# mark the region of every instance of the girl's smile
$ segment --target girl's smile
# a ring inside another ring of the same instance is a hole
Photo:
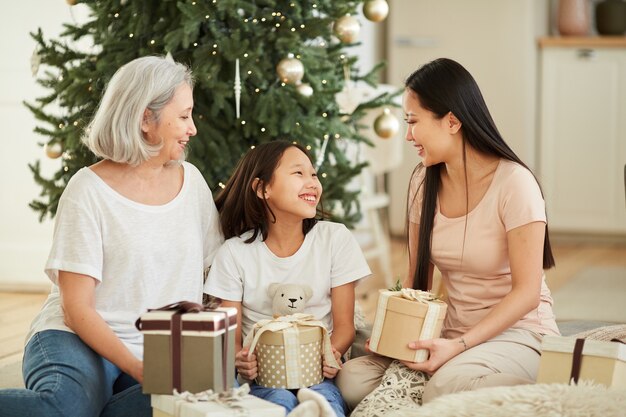
[[[317,206],[317,196],[313,194],[303,194],[299,197],[304,200],[308,203]]]

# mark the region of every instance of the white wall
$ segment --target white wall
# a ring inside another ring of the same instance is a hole
[[[348,52],[352,55],[358,56],[357,67],[361,73],[369,72],[376,64],[383,60],[385,55],[384,50],[384,36],[386,20],[378,23],[369,21],[363,16],[361,8],[359,8],[359,13],[357,17],[361,24],[361,31],[359,37],[360,45],[350,48]],[[384,68],[380,76],[384,75]]]
[[[62,29],[61,22],[72,22],[72,13],[79,14],[80,8],[72,9],[63,0],[23,0],[5,8],[0,16],[0,57],[0,124],[3,128],[1,139],[3,150],[0,154],[0,186],[3,193],[0,208],[0,290],[14,289],[35,290],[49,288],[43,269],[52,238],[52,222],[48,220],[40,224],[38,214],[28,207],[28,203],[39,195],[40,188],[34,181],[27,164],[41,158],[43,172],[49,175],[58,169],[61,160],[48,159],[37,143],[43,141],[44,137],[34,134],[33,129],[36,124],[34,117],[21,102],[25,100],[30,102],[48,92],[35,83],[35,78],[31,75],[30,62],[36,44],[28,33],[41,27],[47,37],[57,37]]]

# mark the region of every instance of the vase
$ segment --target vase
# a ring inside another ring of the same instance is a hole
[[[564,36],[587,36],[590,28],[589,5],[587,0],[559,0],[558,7],[558,14],[557,23],[559,33]]]
[[[622,0],[606,0],[598,3],[595,10],[596,28],[599,34],[606,35],[623,35],[626,31],[626,2]]]

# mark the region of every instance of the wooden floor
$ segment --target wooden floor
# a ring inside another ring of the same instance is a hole
[[[0,293],[0,366],[20,360],[24,345],[24,339],[29,329],[30,323],[40,309],[47,295],[34,293],[23,294],[15,293]]]
[[[547,278],[548,284],[552,291],[556,290],[582,269],[591,266],[626,266],[626,240],[622,239],[613,243],[607,242],[590,243],[586,242],[577,242],[566,238],[554,239],[553,246],[557,267],[547,272]],[[0,293],[0,367],[4,365],[21,359],[24,342],[30,323],[39,310],[45,299],[47,294]],[[372,320],[377,297],[377,289],[385,287],[384,280],[381,275],[377,264],[374,260],[371,264],[374,275],[357,287],[357,297],[366,315],[368,321]],[[393,240],[392,245],[392,261],[394,278],[403,278],[406,272],[407,258],[405,244],[400,240]]]

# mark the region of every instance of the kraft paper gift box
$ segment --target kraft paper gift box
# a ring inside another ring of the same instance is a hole
[[[172,394],[174,389],[180,392],[187,391],[195,393],[211,389],[219,392],[233,387],[235,372],[234,366],[236,318],[237,310],[233,308],[219,308],[208,310],[196,303],[184,302],[170,305],[144,313],[137,322],[137,326],[144,334],[144,371],[143,392],[147,394]]]
[[[414,362],[422,362],[428,359],[428,350],[413,350],[408,347],[408,343],[413,341],[431,339],[440,337],[447,308],[445,303],[436,299],[430,292],[408,289],[404,288],[400,291],[394,291],[380,290],[377,308],[372,329],[369,348],[378,354],[396,359]]]
[[[542,343],[542,352],[537,380],[538,383],[576,383],[580,380],[589,380],[608,387],[626,389],[626,345],[618,341],[611,342],[586,339],[577,339],[569,337],[544,336]]]
[[[151,395],[151,401],[153,412],[153,417],[232,417],[236,416],[265,417],[285,417],[286,411],[284,407],[248,394],[249,388],[247,384],[239,388],[232,389],[218,394],[209,391],[193,394],[186,392],[182,394],[170,395]]]
[[[291,315],[278,317],[272,320],[263,320],[255,324],[243,343],[244,347],[249,347],[251,353],[256,350],[258,369],[258,375],[256,381],[259,385],[270,388],[294,389],[311,386],[322,382],[323,378],[322,370],[324,358],[329,365],[338,369],[341,367],[333,355],[328,333],[323,323],[314,319],[312,315],[298,313]]]

